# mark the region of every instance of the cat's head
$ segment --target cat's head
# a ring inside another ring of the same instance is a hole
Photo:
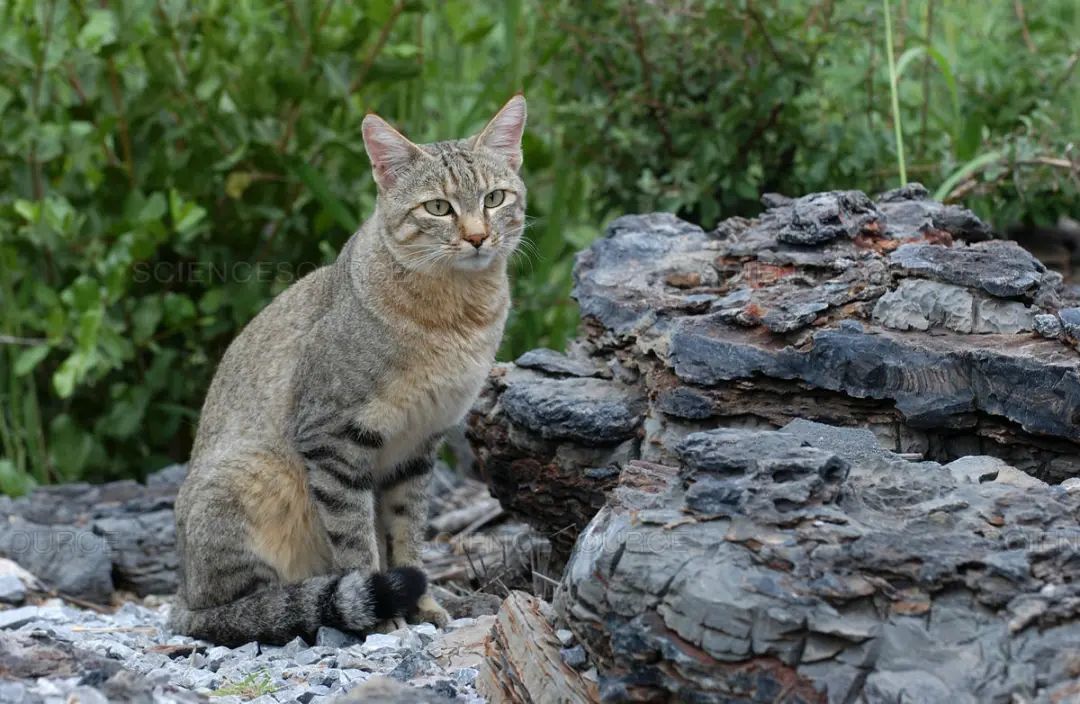
[[[409,269],[429,271],[486,271],[512,254],[520,240],[525,221],[525,187],[518,173],[522,162],[521,138],[527,114],[524,96],[516,95],[497,113],[480,133],[468,139],[416,145],[378,116],[370,113],[363,121],[363,138],[378,189],[378,211],[388,246],[396,260]]]

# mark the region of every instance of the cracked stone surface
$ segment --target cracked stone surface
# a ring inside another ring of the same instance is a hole
[[[576,262],[574,294],[582,308],[581,334],[563,357],[546,350],[535,360],[498,366],[469,418],[469,434],[481,468],[500,501],[546,534],[566,568],[555,606],[598,670],[605,701],[917,702],[1065,702],[1080,696],[1075,680],[1080,661],[1076,551],[1080,513],[1080,304],[1077,291],[1012,242],[988,240],[991,230],[967,210],[930,201],[924,188],[914,185],[872,199],[842,191],[793,199],[770,195],[760,218],[727,220],[709,233],[664,213],[619,218]],[[581,433],[575,438],[574,388],[597,389],[598,412],[583,405]]]
[[[733,218],[708,233],[669,214],[621,216],[576,262],[574,295],[582,308],[581,336],[565,354],[542,349],[522,356],[520,364],[497,367],[468,421],[480,464],[499,500],[553,537],[558,557],[567,557],[574,538],[599,509],[627,459],[672,462],[674,441],[689,432],[720,426],[779,428],[796,419],[868,428],[885,448],[945,463],[967,455],[991,455],[1052,485],[1080,474],[1080,310],[1075,291],[1014,242],[986,239],[990,230],[968,211],[929,200],[925,190],[915,184],[872,200],[850,192],[815,194],[798,199],[771,196],[758,219]]]
[[[600,694],[610,701],[714,701],[725,698],[756,702],[914,702],[1069,701],[1075,694],[1075,664],[1080,656],[1080,564],[1073,558],[1080,541],[1080,496],[1039,482],[1017,486],[1001,475],[1005,464],[994,458],[970,458],[966,468],[908,461],[880,448],[872,434],[802,422],[788,432],[724,428],[688,434],[674,449],[681,459],[670,467],[636,460],[627,464],[607,503],[579,537],[555,605],[600,669]]]

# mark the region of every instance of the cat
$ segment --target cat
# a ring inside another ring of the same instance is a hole
[[[403,624],[405,618],[445,625],[449,615],[428,593],[420,556],[426,525],[426,488],[440,434],[459,423],[477,396],[495,359],[510,304],[507,260],[516,249],[524,227],[526,189],[519,175],[527,102],[517,94],[473,138],[416,145],[375,114],[366,116],[361,129],[377,189],[375,213],[345,245],[336,261],[296,281],[254,318],[229,346],[211,384],[200,419],[187,476],[176,500],[176,521],[180,587],[169,618],[173,631],[223,644],[286,642],[296,636],[309,637],[322,625],[357,632]]]

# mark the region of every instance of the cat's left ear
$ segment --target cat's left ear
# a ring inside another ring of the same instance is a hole
[[[517,94],[506,103],[474,140],[474,146],[482,146],[492,150],[503,156],[514,170],[519,170],[522,163],[521,141],[526,119],[526,102],[523,95]]]
[[[370,113],[363,119],[362,132],[364,144],[372,165],[373,176],[380,190],[390,187],[396,179],[414,160],[423,156],[423,151],[377,115]]]

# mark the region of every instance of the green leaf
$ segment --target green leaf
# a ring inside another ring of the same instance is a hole
[[[52,381],[54,389],[59,397],[63,399],[71,397],[77,384],[85,374],[85,356],[83,352],[77,350],[67,357],[53,375]]]
[[[1001,159],[1004,155],[1003,151],[995,150],[983,154],[973,159],[952,173],[938,188],[934,193],[933,199],[941,201],[945,201],[957,185],[966,178],[982,168]]]
[[[28,374],[48,355],[50,348],[46,345],[38,345],[21,351],[16,357],[13,366],[13,371],[18,378]]]
[[[90,11],[87,22],[79,32],[76,42],[79,47],[94,53],[98,52],[102,47],[110,45],[116,41],[117,35],[117,26],[116,19],[112,11],[104,9],[95,9]]]
[[[359,223],[359,219],[349,211],[345,204],[332,193],[328,183],[321,173],[303,161],[297,160],[291,160],[287,165],[291,173],[301,180],[323,207],[333,218],[338,225],[348,232],[354,231]]]
[[[95,441],[91,434],[83,429],[67,414],[60,414],[49,424],[49,449],[54,463],[64,476],[69,479],[79,477],[94,449]]]
[[[206,216],[206,210],[194,202],[184,200],[176,189],[170,189],[169,204],[170,214],[176,231],[182,235],[191,235]]]

